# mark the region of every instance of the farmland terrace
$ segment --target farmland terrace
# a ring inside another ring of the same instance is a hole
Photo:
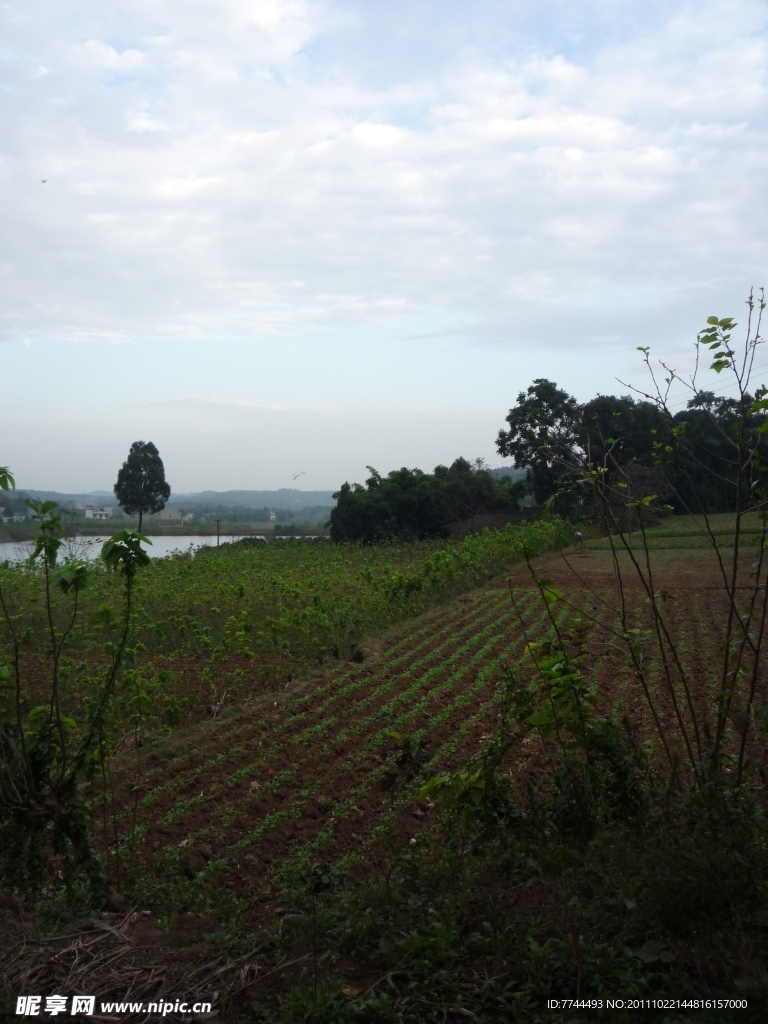
[[[615,566],[603,537],[577,549],[538,555],[531,569],[520,563],[474,587],[469,576],[438,594],[393,622],[366,610],[367,636],[349,637],[345,659],[320,655],[307,638],[290,653],[297,634],[265,626],[235,638],[241,618],[234,613],[206,645],[190,625],[177,650],[167,648],[169,630],[148,614],[141,627],[158,649],[137,654],[137,666],[176,672],[172,695],[187,706],[187,716],[177,727],[160,726],[161,716],[124,730],[115,745],[109,774],[93,778],[91,795],[96,842],[126,903],[101,918],[61,921],[61,883],[53,877],[42,894],[55,935],[33,955],[6,960],[7,975],[30,970],[51,988],[76,983],[82,991],[182,994],[217,992],[224,1019],[341,1020],[338,1001],[317,1017],[286,1015],[286,994],[307,986],[317,952],[307,946],[318,901],[304,881],[312,865],[324,865],[363,889],[367,912],[394,914],[390,885],[411,892],[399,926],[404,933],[440,905],[437,890],[406,890],[404,880],[420,861],[434,865],[449,845],[450,823],[437,800],[419,793],[429,779],[463,766],[489,746],[499,722],[498,681],[508,673],[529,676],[528,642],[551,636],[575,614],[595,624],[588,641],[588,672],[596,682],[597,708],[606,714],[618,706],[654,759],[653,724],[625,649],[616,640]],[[551,980],[531,980],[537,949],[570,934],[573,911],[563,904],[561,883],[548,884],[538,868],[527,873],[518,869],[487,883],[496,912],[527,943],[525,987],[502,939],[469,941],[460,953],[433,954],[467,995],[481,976],[495,978],[496,989],[527,994],[499,997],[486,1018],[467,1009],[467,1019],[505,1020],[515,1005],[536,1021]],[[726,605],[718,563],[685,524],[680,524],[677,548],[670,547],[668,526],[651,547],[655,592],[695,689],[694,698],[704,720],[711,713]],[[366,939],[365,927],[344,939],[329,917],[321,919],[321,999],[340,999],[350,1020],[385,1020],[381,999],[408,1005],[399,1020],[446,1019],[407,999],[425,952],[406,948],[398,966]],[[533,730],[519,730],[500,767],[524,802],[552,776],[547,744]],[[584,958],[617,957],[610,971],[641,992],[646,961],[630,952],[633,898],[627,894],[598,944]],[[217,569],[230,601],[248,577],[237,573],[242,559],[277,557],[260,551],[225,555]],[[704,955],[690,938],[669,941],[683,989]],[[20,942],[40,933],[16,897],[6,898],[7,926]],[[671,722],[675,711],[661,684],[661,667],[650,658],[647,674],[663,722]],[[648,625],[648,601],[627,570],[633,624]],[[380,581],[382,568],[357,550],[356,573]],[[728,988],[728,969],[707,965],[709,992]],[[535,578],[545,578],[565,596],[553,604],[543,602]],[[747,941],[740,961],[756,971],[765,957]],[[748,549],[740,561],[740,580],[746,592],[754,550]],[[279,576],[287,588],[298,585],[298,562]],[[298,545],[287,558],[331,558]],[[574,990],[579,957],[559,990]],[[192,563],[176,560],[165,573],[190,572]],[[262,652],[252,634],[272,637],[270,653]],[[210,560],[198,570],[209,583],[214,577]],[[628,554],[620,554],[621,571],[630,569]],[[174,585],[163,576],[168,602]]]

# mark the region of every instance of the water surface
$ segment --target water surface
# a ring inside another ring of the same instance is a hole
[[[183,536],[157,536],[150,538],[152,544],[147,549],[149,555],[154,558],[162,558],[175,552],[195,551],[201,547],[216,547],[217,536],[181,535]],[[99,558],[102,546],[109,537],[105,536],[87,536],[65,539],[60,550],[60,558],[69,556],[89,560]],[[7,560],[11,562],[22,561],[30,556],[34,547],[34,541],[0,542],[0,562]],[[227,535],[220,538],[220,543],[223,544],[243,539],[240,535]]]

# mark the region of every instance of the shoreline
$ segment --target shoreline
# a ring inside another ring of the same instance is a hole
[[[222,523],[219,532],[219,537],[234,536],[264,536],[268,537],[292,535],[298,536],[311,535],[328,535],[327,531],[322,524],[301,524],[300,530],[290,523],[276,524],[258,524]],[[109,520],[96,520],[85,529],[80,525],[64,524],[64,539],[70,539],[109,536],[124,528],[138,529],[138,521],[113,519]],[[217,537],[216,525],[200,524],[193,528],[190,523],[183,526],[142,527],[142,533],[148,537]],[[0,543],[33,541],[38,533],[35,521],[29,521],[22,524],[0,524]]]

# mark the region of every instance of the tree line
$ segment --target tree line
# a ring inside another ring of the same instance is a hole
[[[495,479],[480,461],[473,464],[463,458],[457,458],[450,467],[438,465],[432,474],[416,469],[400,468],[383,477],[373,467],[368,467],[371,474],[364,485],[344,483],[334,495],[337,504],[330,514],[330,531],[332,541],[358,541],[374,543],[389,539],[416,540],[449,536],[452,523],[478,514],[517,511],[527,488],[526,482],[509,478]]]
[[[525,480],[495,479],[483,464],[459,458],[449,467],[439,466],[430,474],[417,469],[400,468],[383,477],[373,468],[365,485],[344,483],[334,497],[337,503],[330,516],[332,540],[374,543],[389,539],[409,540],[449,536],[455,522],[486,513],[518,511],[523,497],[530,492],[537,507],[553,507],[558,513],[580,521],[596,518],[593,497],[584,484],[584,470],[592,466],[608,483],[621,477],[624,497],[614,512],[619,523],[628,515],[633,502],[653,493],[659,505],[676,514],[729,512],[734,509],[734,488],[740,490],[741,501],[746,501],[753,486],[755,467],[768,460],[768,446],[765,402],[746,392],[738,398],[720,397],[714,391],[696,390],[684,408],[676,413],[652,396],[605,395],[582,404],[552,381],[538,377],[517,399],[495,441],[498,454],[526,472]],[[739,470],[738,448],[755,453],[748,474]]]
[[[738,398],[721,397],[711,390],[697,390],[682,410],[675,412],[651,396],[598,396],[583,405],[551,381],[539,377],[522,393],[506,417],[507,429],[500,430],[496,442],[497,452],[528,471],[529,485],[537,506],[553,504],[560,513],[589,517],[592,508],[583,488],[572,486],[589,465],[609,479],[621,475],[629,493],[628,501],[652,493],[675,514],[728,512],[734,510],[734,487],[740,488],[742,501],[746,499],[754,482],[755,466],[768,461],[765,403],[746,392]],[[755,453],[747,472],[741,472],[737,448]]]

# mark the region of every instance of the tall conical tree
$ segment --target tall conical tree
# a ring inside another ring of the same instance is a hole
[[[151,442],[136,441],[132,444],[127,458],[119,472],[114,491],[120,505],[126,514],[139,516],[138,529],[141,533],[143,516],[145,512],[155,513],[163,509],[170,495],[170,487],[165,479],[164,466],[156,446]]]

